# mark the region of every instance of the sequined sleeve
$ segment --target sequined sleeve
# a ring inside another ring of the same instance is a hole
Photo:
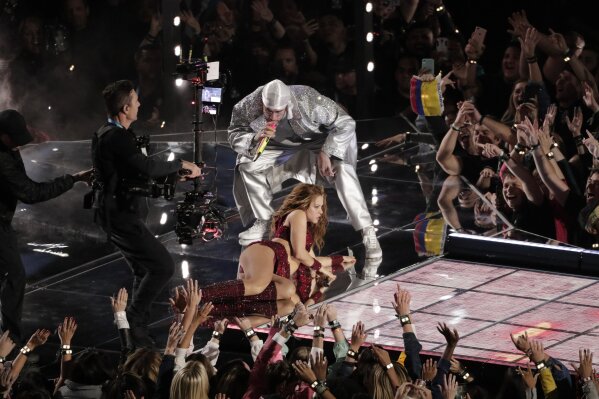
[[[256,132],[250,127],[250,123],[262,114],[262,102],[261,98],[262,86],[238,102],[234,107],[232,113],[231,122],[228,128],[228,140],[231,147],[235,152],[252,159],[253,139]]]

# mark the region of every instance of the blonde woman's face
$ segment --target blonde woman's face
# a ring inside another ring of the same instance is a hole
[[[317,195],[319,196],[314,197],[306,211],[307,218],[309,223],[317,224],[319,220],[323,214],[324,199],[322,195]]]

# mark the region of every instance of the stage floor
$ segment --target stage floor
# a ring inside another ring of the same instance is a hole
[[[526,364],[527,358],[513,346],[510,335],[528,333],[529,338],[542,341],[548,354],[569,366],[569,362],[579,363],[579,348],[588,348],[599,354],[599,279],[483,264],[477,264],[436,258],[403,270],[360,288],[332,298],[328,301],[338,309],[338,318],[346,335],[350,339],[352,325],[361,320],[365,324],[368,334],[367,343],[376,343],[393,350],[403,350],[401,327],[391,304],[397,283],[412,294],[412,319],[417,336],[423,347],[423,353],[440,356],[445,348],[445,339],[436,329],[437,322],[444,322],[459,332],[460,340],[455,353],[456,358],[507,365]],[[307,337],[312,337],[312,326],[307,326],[295,333]],[[326,339],[333,340],[332,335],[327,328]],[[594,363],[599,365],[599,358]]]

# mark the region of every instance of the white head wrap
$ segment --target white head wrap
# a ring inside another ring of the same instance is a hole
[[[287,107],[288,114],[288,118],[292,118],[292,109],[291,92],[288,86],[279,80],[274,80],[264,85],[262,92],[262,99],[264,106],[272,110],[281,111]]]

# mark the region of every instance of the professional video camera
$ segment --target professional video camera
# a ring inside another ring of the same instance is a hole
[[[202,190],[199,179],[195,179],[194,184],[194,190],[186,193],[183,201],[178,202],[176,212],[177,221],[175,231],[180,243],[190,245],[194,239],[199,238],[205,243],[223,237],[227,224],[224,210],[216,204],[217,199],[216,190]],[[222,87],[205,87],[204,84],[208,81],[215,81],[219,79],[219,62],[210,63],[189,57],[188,61],[181,61],[176,67],[176,71],[174,75],[191,83],[194,89],[194,117],[193,121],[194,129],[194,162],[199,165],[203,164],[201,159],[202,145],[202,117],[203,113],[217,114],[215,103],[221,103]],[[214,180],[212,186],[217,185]],[[209,104],[203,106],[204,102]]]

